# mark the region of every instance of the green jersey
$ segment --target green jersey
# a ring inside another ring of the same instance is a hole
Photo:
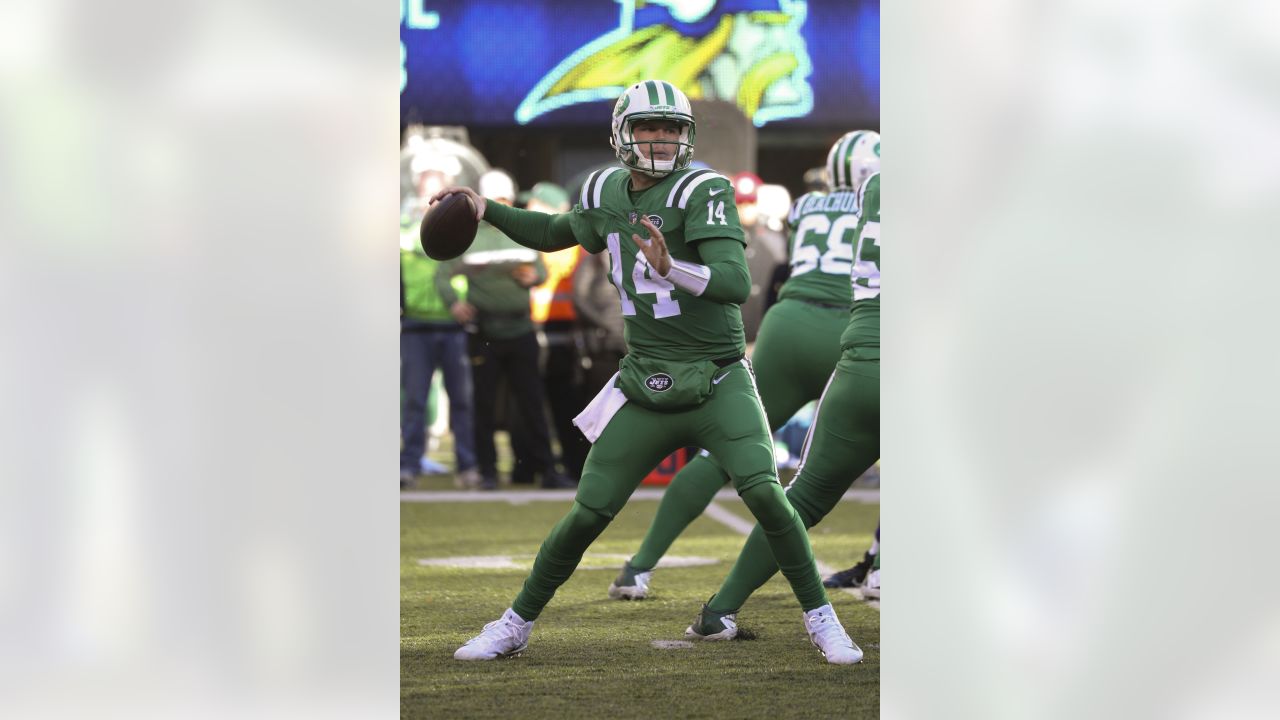
[[[632,233],[647,237],[649,232],[637,220],[643,214],[661,231],[672,259],[703,264],[696,247],[699,241],[714,238],[730,238],[746,244],[736,209],[733,187],[727,178],[708,169],[675,171],[650,188],[639,192],[630,192],[630,173],[618,166],[594,172],[585,182],[571,217],[573,232],[580,244],[592,254],[607,251],[610,257],[610,281],[619,290],[627,349],[647,357],[670,360],[710,360],[745,354],[745,335],[739,306],[691,295],[656,275],[632,239]]]
[[[779,299],[794,299],[820,304],[847,307],[851,300],[849,278],[853,263],[853,246],[858,219],[857,192],[839,191],[831,194],[809,193],[801,196],[793,205],[788,217],[788,225],[791,234],[790,253],[791,274],[779,293]]]
[[[853,300],[849,324],[842,335],[841,348],[860,347],[879,348],[880,267],[880,176],[877,172],[866,180],[858,192],[859,204],[862,210],[856,233],[855,262],[850,273]]]

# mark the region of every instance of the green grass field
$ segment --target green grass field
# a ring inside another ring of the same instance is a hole
[[[784,579],[778,575],[754,595],[739,615],[739,625],[755,639],[696,644],[688,649],[659,649],[650,644],[656,640],[683,640],[683,631],[726,574],[746,538],[708,516],[699,518],[673,546],[668,558],[708,558],[715,564],[657,569],[650,599],[637,602],[612,601],[605,593],[623,559],[637,549],[659,502],[633,499],[590,550],[582,565],[540,617],[523,656],[496,661],[466,663],[452,660],[452,652],[510,605],[544,536],[569,506],[568,501],[445,503],[401,503],[401,716],[444,718],[507,715],[534,718],[608,717],[873,718],[879,715],[879,611],[840,591],[831,592],[832,601],[849,633],[867,654],[856,666],[829,666],[806,638],[799,608]],[[837,569],[849,566],[870,543],[880,507],[846,500],[810,534],[819,560]],[[466,556],[502,556],[515,568],[483,568],[419,564],[423,558],[446,562]],[[734,498],[716,503],[745,519],[751,516]]]

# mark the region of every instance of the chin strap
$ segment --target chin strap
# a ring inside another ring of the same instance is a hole
[[[707,266],[681,260],[672,259],[671,266],[667,275],[661,277],[679,288],[700,297],[707,288],[711,274],[711,269]]]

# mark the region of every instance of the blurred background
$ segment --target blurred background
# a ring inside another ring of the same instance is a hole
[[[502,478],[482,466],[480,479],[468,472],[477,465],[467,440],[459,450],[456,439],[478,410],[457,399],[467,383],[455,379],[453,394],[446,388],[456,326],[435,297],[420,290],[433,281],[438,267],[417,247],[417,226],[426,210],[425,200],[447,184],[464,184],[493,199],[549,212],[565,212],[576,203],[582,182],[592,171],[619,163],[608,142],[613,105],[623,88],[649,77],[669,80],[689,95],[696,120],[695,165],[714,169],[732,179],[745,232],[753,290],[742,311],[749,344],[787,272],[786,217],[792,201],[807,192],[826,190],[823,166],[833,142],[852,129],[879,130],[879,0],[836,3],[747,0],[719,2],[572,2],[484,0],[464,3],[403,3],[401,28],[401,237],[405,308],[402,320],[402,486],[447,488],[446,474],[463,474],[456,486],[531,483],[544,476],[536,439],[519,438],[521,422],[512,423],[522,399],[542,403],[511,377],[473,378],[476,389],[499,382],[497,418],[503,455]],[[577,267],[598,262],[574,250],[544,257],[548,277],[531,291],[532,326],[540,346],[541,395],[548,405],[550,435],[560,474],[575,482],[587,449],[570,421],[615,369],[621,338],[609,349],[606,319],[618,311],[609,291],[588,298]],[[812,411],[808,408],[777,438],[780,457],[793,466]],[[466,300],[467,277],[453,278],[459,298]],[[424,445],[417,436],[424,425],[430,436]],[[464,322],[471,337],[485,330]]]

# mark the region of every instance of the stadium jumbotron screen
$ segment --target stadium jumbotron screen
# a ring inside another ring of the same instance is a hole
[[[660,77],[688,90],[691,99],[723,99],[736,103],[755,125],[842,126],[860,118],[879,119],[879,0],[825,3],[794,0],[581,0],[572,3],[545,0],[401,0],[401,121],[477,125],[573,125],[597,123],[623,88],[641,78]]]

